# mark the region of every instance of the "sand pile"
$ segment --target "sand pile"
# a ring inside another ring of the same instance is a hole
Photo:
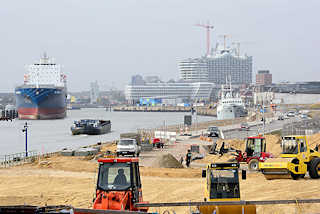
[[[235,156],[234,156],[229,153],[227,154],[222,155],[224,156],[217,155],[207,154],[203,159],[197,160],[194,162],[201,163],[206,163],[223,162],[235,162]]]
[[[279,157],[279,156],[282,151],[282,149],[280,145],[281,141],[281,137],[278,135],[267,135],[265,136],[266,140],[266,152],[272,153],[274,157]]]
[[[107,143],[101,146],[101,152],[104,153],[107,151],[116,152],[117,146],[116,142],[115,141],[111,143]]]
[[[168,154],[164,154],[157,157],[152,163],[152,167],[159,168],[184,168],[182,164],[172,155],[169,152]]]
[[[316,133],[318,134],[315,134],[311,136],[307,136],[307,140],[309,141],[309,144],[312,150],[317,144],[320,144],[320,133]]]

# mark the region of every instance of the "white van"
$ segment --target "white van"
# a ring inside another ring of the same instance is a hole
[[[137,143],[135,139],[125,138],[121,138],[119,142],[117,144],[117,156],[124,155],[131,155],[135,157],[139,157],[139,156],[141,149],[141,148]]]

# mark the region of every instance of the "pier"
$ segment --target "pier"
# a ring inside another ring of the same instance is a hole
[[[193,108],[194,113],[196,111],[198,115],[207,116],[216,116],[216,110],[215,108],[203,107],[195,107],[187,106],[189,107],[181,106],[116,106],[112,107],[113,111],[126,112],[191,112]],[[107,111],[110,111],[110,108],[106,108]]]

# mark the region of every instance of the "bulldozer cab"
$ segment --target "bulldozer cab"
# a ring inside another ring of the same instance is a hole
[[[305,136],[284,136],[286,137],[282,137],[281,148],[282,146],[282,152],[281,156],[284,157],[294,157],[299,154],[308,151],[308,145],[307,145]]]
[[[240,200],[239,174],[238,172],[239,164],[237,163],[214,163],[208,165],[207,169],[203,173],[203,177],[206,177],[207,181],[207,185],[205,198],[209,201],[233,200]]]
[[[256,156],[259,157],[262,152],[266,152],[266,141],[264,137],[263,137],[257,136],[259,137],[248,137],[246,141],[246,148],[245,152],[246,152],[248,157]]]
[[[107,191],[126,191],[130,189],[134,189],[141,188],[141,185],[138,161],[135,161],[135,158],[109,158],[107,159],[103,159],[99,160],[99,172],[97,184],[97,190]]]
[[[208,165],[206,169],[202,171],[202,177],[206,177],[205,201],[214,202],[218,202],[222,201],[225,202],[229,202],[240,201],[240,196],[239,173],[239,163],[213,163]],[[227,214],[231,213],[236,214],[240,214],[244,213],[249,214],[256,214],[256,205],[199,205],[198,208],[199,212],[203,214],[213,214],[211,213],[220,214]],[[246,171],[242,171],[242,179],[246,179]]]

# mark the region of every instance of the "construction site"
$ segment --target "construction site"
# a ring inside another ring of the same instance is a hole
[[[117,149],[117,142],[111,142],[100,143],[94,147],[99,147],[99,152],[95,154],[82,156],[66,156],[61,153],[39,156],[24,164],[2,168],[0,172],[0,207],[2,213],[20,213],[28,204],[36,207],[28,207],[29,211],[41,207],[56,206],[51,213],[59,213],[68,209],[74,208],[74,213],[147,213],[271,213],[319,213],[320,205],[320,194],[318,190],[319,180],[320,172],[320,154],[317,152],[320,140],[319,127],[317,120],[284,124],[282,131],[277,131],[264,135],[247,136],[236,138],[219,136],[210,138],[203,136],[179,136],[175,142],[166,143],[163,147],[157,146],[142,152],[139,157],[118,157],[114,155]],[[117,164],[121,166],[125,164],[130,165],[133,174],[124,174],[139,183],[125,191],[105,190],[111,186],[106,187],[100,186],[103,179],[103,171]],[[186,154],[189,149],[191,154],[190,167],[186,162]],[[295,153],[289,154],[285,149],[298,149]],[[229,185],[219,190],[219,184],[225,182]],[[240,133],[242,131],[237,129],[233,131]],[[295,148],[294,141],[298,144]]]

